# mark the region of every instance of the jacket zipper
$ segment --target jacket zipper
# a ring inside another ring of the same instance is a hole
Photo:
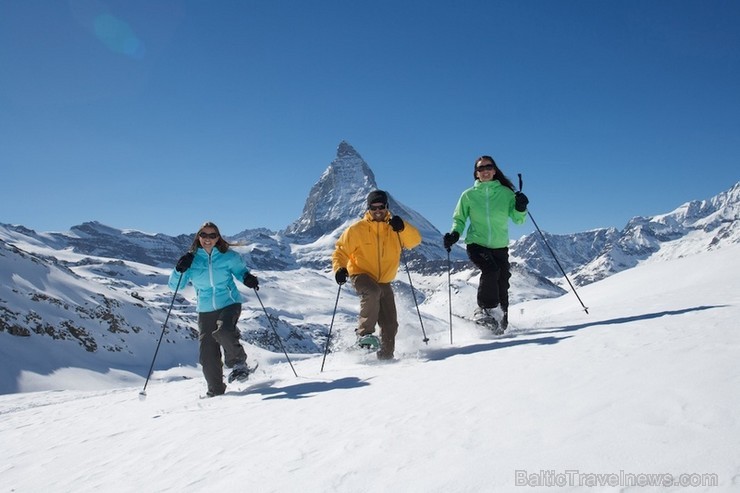
[[[215,285],[213,280],[212,259],[212,255],[210,252],[208,255],[208,262],[209,280],[211,285],[212,293],[212,306],[215,311],[216,308],[216,292]]]
[[[381,278],[382,272],[382,266],[381,262],[382,258],[382,254],[381,250],[382,248],[381,244],[380,231],[380,222],[377,222],[376,227],[376,233],[378,248],[378,274],[377,278],[379,283]]]
[[[485,187],[486,193],[486,208],[487,230],[487,245],[491,245],[492,239],[492,229],[491,225],[490,206],[490,187]]]

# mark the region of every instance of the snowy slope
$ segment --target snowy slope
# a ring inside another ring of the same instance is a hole
[[[146,376],[173,294],[165,284],[171,270],[124,260],[84,255],[69,249],[58,250],[30,236],[0,226],[0,387],[0,393],[59,388],[30,385],[18,376],[25,372],[47,375],[65,367],[88,368],[96,371],[123,370]],[[338,288],[330,271],[296,267],[285,271],[254,270],[260,281],[259,300],[254,292],[239,284],[245,300],[239,326],[244,340],[260,348],[281,354],[281,342],[289,352],[303,354],[322,354]],[[197,348],[193,341],[197,336],[193,288],[189,286],[177,293],[155,369],[165,369],[180,365],[191,366],[197,364]],[[354,342],[352,329],[358,302],[352,286],[346,286],[339,302],[336,316],[337,328],[332,347],[338,349]],[[415,293],[424,317],[430,317],[426,308],[437,303],[438,291],[446,293],[446,276],[414,274]],[[404,268],[397,277],[398,306],[410,326],[419,324],[407,274]],[[513,300],[520,300],[553,295],[552,288],[539,288],[541,280],[531,278],[516,274],[511,294]],[[466,269],[454,275],[469,291],[477,286],[477,273]],[[234,248],[244,256],[255,255],[251,244]],[[311,244],[329,248],[330,236]],[[461,305],[460,309],[469,315],[473,308]],[[26,354],[25,358],[13,358],[13,354]]]
[[[737,271],[740,247],[732,246],[712,252],[639,266],[579,289],[591,315],[586,315],[571,293],[559,298],[525,302],[512,306],[513,333],[496,339],[462,318],[472,289],[462,277],[453,279],[453,345],[450,341],[446,295],[427,306],[424,325],[432,340],[424,346],[416,313],[403,311],[398,362],[381,365],[356,352],[331,352],[321,373],[321,355],[295,356],[296,378],[281,356],[248,346],[249,355],[262,363],[252,382],[232,387],[224,397],[200,400],[204,385],[197,368],[184,367],[156,373],[143,401],[137,397],[144,379],[125,373],[99,375],[79,370],[61,370],[52,375],[23,374],[25,381],[76,389],[94,380],[99,390],[60,390],[0,396],[0,435],[4,459],[0,465],[3,490],[18,492],[152,491],[367,492],[590,491],[737,491],[740,487],[740,400],[737,362],[740,358],[740,282]],[[338,332],[348,331],[354,299],[342,291]],[[628,486],[641,481],[659,481],[662,487]],[[679,487],[678,481],[693,481],[697,487]]]

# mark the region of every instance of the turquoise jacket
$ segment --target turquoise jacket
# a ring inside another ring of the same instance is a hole
[[[238,291],[233,277],[241,280],[249,270],[241,256],[233,250],[227,250],[225,254],[214,248],[210,255],[202,248],[198,248],[195,253],[194,259],[190,268],[182,274],[182,280],[179,272],[173,269],[167,285],[173,290],[177,289],[179,279],[179,288],[182,289],[191,281],[197,294],[197,311],[201,313],[215,311],[236,303],[241,304],[244,300],[242,296]]]
[[[490,248],[500,248],[507,247],[509,242],[508,221],[509,217],[515,224],[524,224],[526,217],[526,212],[515,211],[515,194],[511,189],[503,185],[497,180],[483,182],[476,180],[474,186],[463,192],[454,211],[452,230],[458,232],[462,237],[467,222],[470,222],[465,239],[465,244],[475,244]]]

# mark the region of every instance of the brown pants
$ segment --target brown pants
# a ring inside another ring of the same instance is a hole
[[[351,277],[352,283],[360,298],[360,306],[359,323],[356,332],[359,336],[374,333],[376,324],[380,327],[380,334],[381,346],[380,353],[385,356],[392,357],[395,349],[395,338],[398,330],[397,313],[394,296],[390,283],[379,283],[365,273]]]
[[[223,369],[221,348],[223,348],[225,364],[229,369],[238,363],[246,363],[247,356],[240,342],[240,337],[236,324],[241,312],[241,304],[234,304],[212,312],[203,312],[198,314],[200,357],[203,373],[210,391],[218,393],[222,392],[224,387],[223,378]]]

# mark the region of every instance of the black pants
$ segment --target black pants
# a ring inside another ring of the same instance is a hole
[[[238,363],[245,363],[247,358],[246,354],[240,342],[240,336],[236,324],[241,312],[241,304],[236,303],[212,312],[202,312],[198,314],[200,361],[209,390],[219,394],[224,390],[223,376],[223,369],[221,348],[223,348],[225,363],[229,369]]]
[[[477,299],[478,306],[482,308],[494,308],[500,304],[503,311],[508,312],[509,301],[508,297],[510,270],[507,247],[494,249],[488,248],[475,244],[469,244],[466,249],[470,260],[481,270]]]

